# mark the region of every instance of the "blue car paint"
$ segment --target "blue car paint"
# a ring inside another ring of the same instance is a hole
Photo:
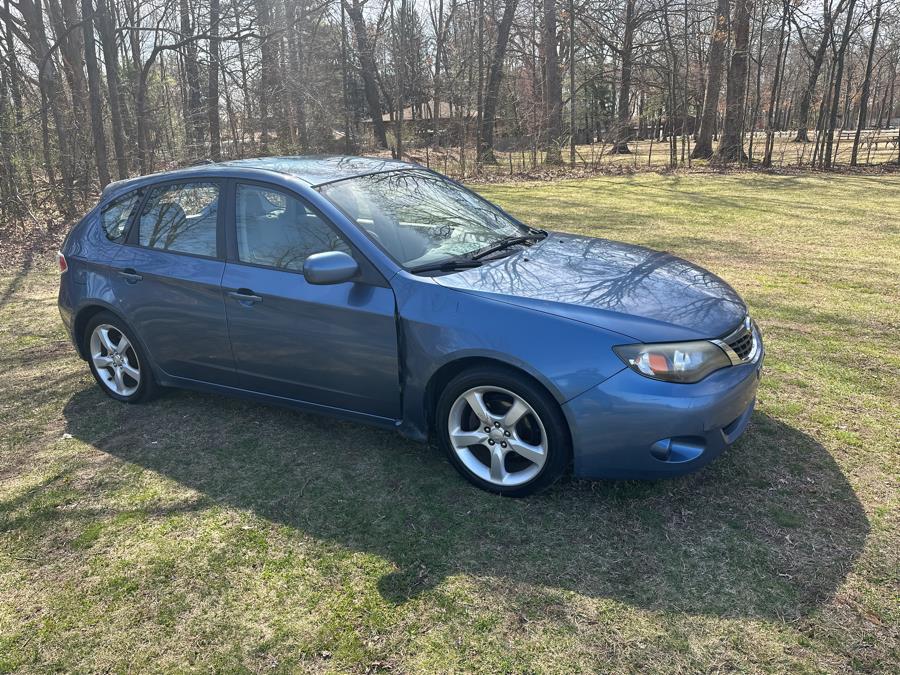
[[[350,282],[319,286],[309,284],[302,274],[228,263],[222,283],[225,292],[247,287],[265,299],[253,305],[231,300],[225,302],[234,360],[241,388],[305,400],[386,418],[398,418],[400,414],[400,391],[395,298],[390,287]]]
[[[629,369],[625,369],[592,389],[565,403],[563,409],[573,434],[573,444],[581,449],[574,456],[574,472],[584,478],[649,478],[680,474],[707,464],[738,438],[745,429],[753,410],[762,360],[717,371],[698,383],[688,385],[650,380]],[[668,441],[669,455],[664,462],[649,451],[659,441]]]
[[[110,283],[114,297],[118,300],[117,308],[144,342],[156,366],[164,372],[177,377],[235,385],[236,379],[226,320],[226,311],[221,285],[225,264],[222,260],[207,259],[127,245],[115,262],[119,268],[112,273]],[[122,275],[122,271],[131,269],[142,277],[139,282]]]
[[[742,433],[752,412],[762,361],[723,369],[694,384],[666,383],[642,377],[624,366],[611,347],[622,343],[717,338],[739,324],[748,310],[736,293],[717,276],[671,255],[628,244],[555,233],[532,247],[474,269],[433,277],[414,275],[403,269],[314,187],[330,181],[368,173],[413,168],[405,163],[357,158],[269,158],[198,167],[109,185],[97,206],[73,229],[63,248],[70,270],[62,277],[59,300],[63,321],[78,346],[75,316],[98,306],[115,312],[135,330],[160,384],[242,395],[387,427],[419,441],[428,438],[433,391],[428,388],[441,371],[469,359],[488,359],[515,367],[537,379],[557,400],[570,426],[576,476],[645,478],[683,473],[709,462]],[[232,227],[233,180],[262,182],[299,195],[342,232],[364,270],[363,281],[323,286],[308,285],[301,274],[243,264],[235,260]],[[219,215],[227,255],[206,259],[109,242],[99,228],[99,208],[127,192],[166,180],[222,180]],[[245,287],[266,298],[263,303],[247,305],[228,294]],[[124,270],[141,275],[140,282],[119,274]],[[269,326],[263,339],[253,325]]]
[[[483,266],[438,278],[438,283],[460,290],[487,295],[503,301],[588,323],[646,342],[660,342],[703,339],[726,334],[742,321],[748,309],[731,287],[710,272],[668,253],[619,242],[558,233],[553,234],[539,245]]]

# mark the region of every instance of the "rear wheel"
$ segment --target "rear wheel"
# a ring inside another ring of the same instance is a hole
[[[440,397],[436,410],[439,441],[453,464],[470,482],[485,490],[508,496],[524,496],[542,490],[554,482],[566,468],[571,455],[566,423],[557,403],[544,389],[528,378],[513,371],[500,368],[485,367],[466,371],[454,378],[445,388]]]
[[[103,311],[91,318],[85,330],[85,339],[91,371],[103,391],[112,398],[123,402],[134,403],[148,400],[156,393],[157,389],[149,363],[139,344],[121,320],[111,313]]]

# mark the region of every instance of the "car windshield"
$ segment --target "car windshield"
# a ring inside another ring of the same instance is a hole
[[[429,171],[409,169],[367,175],[336,181],[322,186],[318,189],[406,269],[412,269],[470,255],[505,239],[527,235],[530,231],[490,204],[453,182]]]

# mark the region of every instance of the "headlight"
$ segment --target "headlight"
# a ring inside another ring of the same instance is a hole
[[[722,349],[707,340],[673,343],[620,345],[612,348],[627,365],[640,374],[653,379],[682,383],[693,383],[701,380],[716,370],[732,365],[730,360]]]

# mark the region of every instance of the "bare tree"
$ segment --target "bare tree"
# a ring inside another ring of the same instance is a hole
[[[382,118],[382,109],[377,81],[377,69],[372,48],[363,14],[363,4],[358,0],[342,0],[355,32],[365,96],[372,122],[376,145],[381,148],[387,148],[386,130]]]
[[[706,83],[702,115],[699,130],[691,157],[695,159],[707,159],[713,156],[712,140],[715,131],[725,54],[725,49],[729,36],[728,25],[729,0],[717,0],[717,4],[711,32],[706,73]]]
[[[723,130],[714,159],[721,162],[745,161],[746,157],[743,147],[744,102],[748,70],[749,40],[749,24],[753,6],[753,0],[734,0],[734,9],[732,17],[733,46],[726,87],[726,109]]]
[[[543,0],[543,15],[541,44],[543,53],[545,110],[546,124],[545,153],[544,162],[548,164],[562,164],[561,152],[562,128],[562,88],[559,68],[556,0]]]
[[[565,143],[570,165],[591,169],[627,163],[619,154],[633,154],[632,167],[689,164],[692,160],[751,163],[762,125],[766,132],[762,166],[785,158],[784,140],[816,137],[811,152],[797,146],[795,162],[825,169],[837,165],[844,129],[854,128],[850,164],[893,161],[898,102],[900,59],[900,14],[895,0],[789,0],[756,3],[739,0],[329,0],[0,0],[0,213],[17,218],[37,207],[67,216],[81,210],[108,181],[196,161],[281,153],[342,152],[387,153],[434,165],[456,175],[528,170],[543,162],[560,165]]]
[[[853,145],[850,166],[856,166],[858,161],[858,152],[862,130],[866,123],[872,75],[874,57],[882,15],[882,0],[877,0],[875,7],[875,13],[866,64],[864,78],[861,90],[857,125]]]
[[[840,43],[835,58],[835,71],[830,110],[825,131],[825,147],[823,157],[823,166],[829,168],[834,164],[833,149],[834,134],[837,123],[837,118],[840,101],[840,91],[842,83],[846,53],[853,31],[853,17],[856,0],[848,0],[847,9],[847,15]]]
[[[105,187],[110,181],[108,165],[107,148],[103,120],[101,93],[101,78],[97,59],[94,32],[94,10],[90,0],[82,0],[82,25],[84,37],[85,60],[89,92],[89,100],[92,135],[94,143],[94,153],[96,169],[101,187]]]
[[[207,97],[207,120],[209,132],[209,157],[214,161],[219,161],[221,157],[221,133],[220,129],[219,90],[220,69],[219,60],[220,56],[219,52],[220,48],[219,39],[220,5],[219,0],[209,0],[210,4],[209,23],[209,55]]]
[[[498,32],[490,62],[488,79],[484,101],[479,141],[479,158],[481,162],[492,163],[496,162],[493,149],[494,141],[494,128],[505,54],[509,40],[509,36],[518,0],[504,0],[504,11],[499,23]]]

